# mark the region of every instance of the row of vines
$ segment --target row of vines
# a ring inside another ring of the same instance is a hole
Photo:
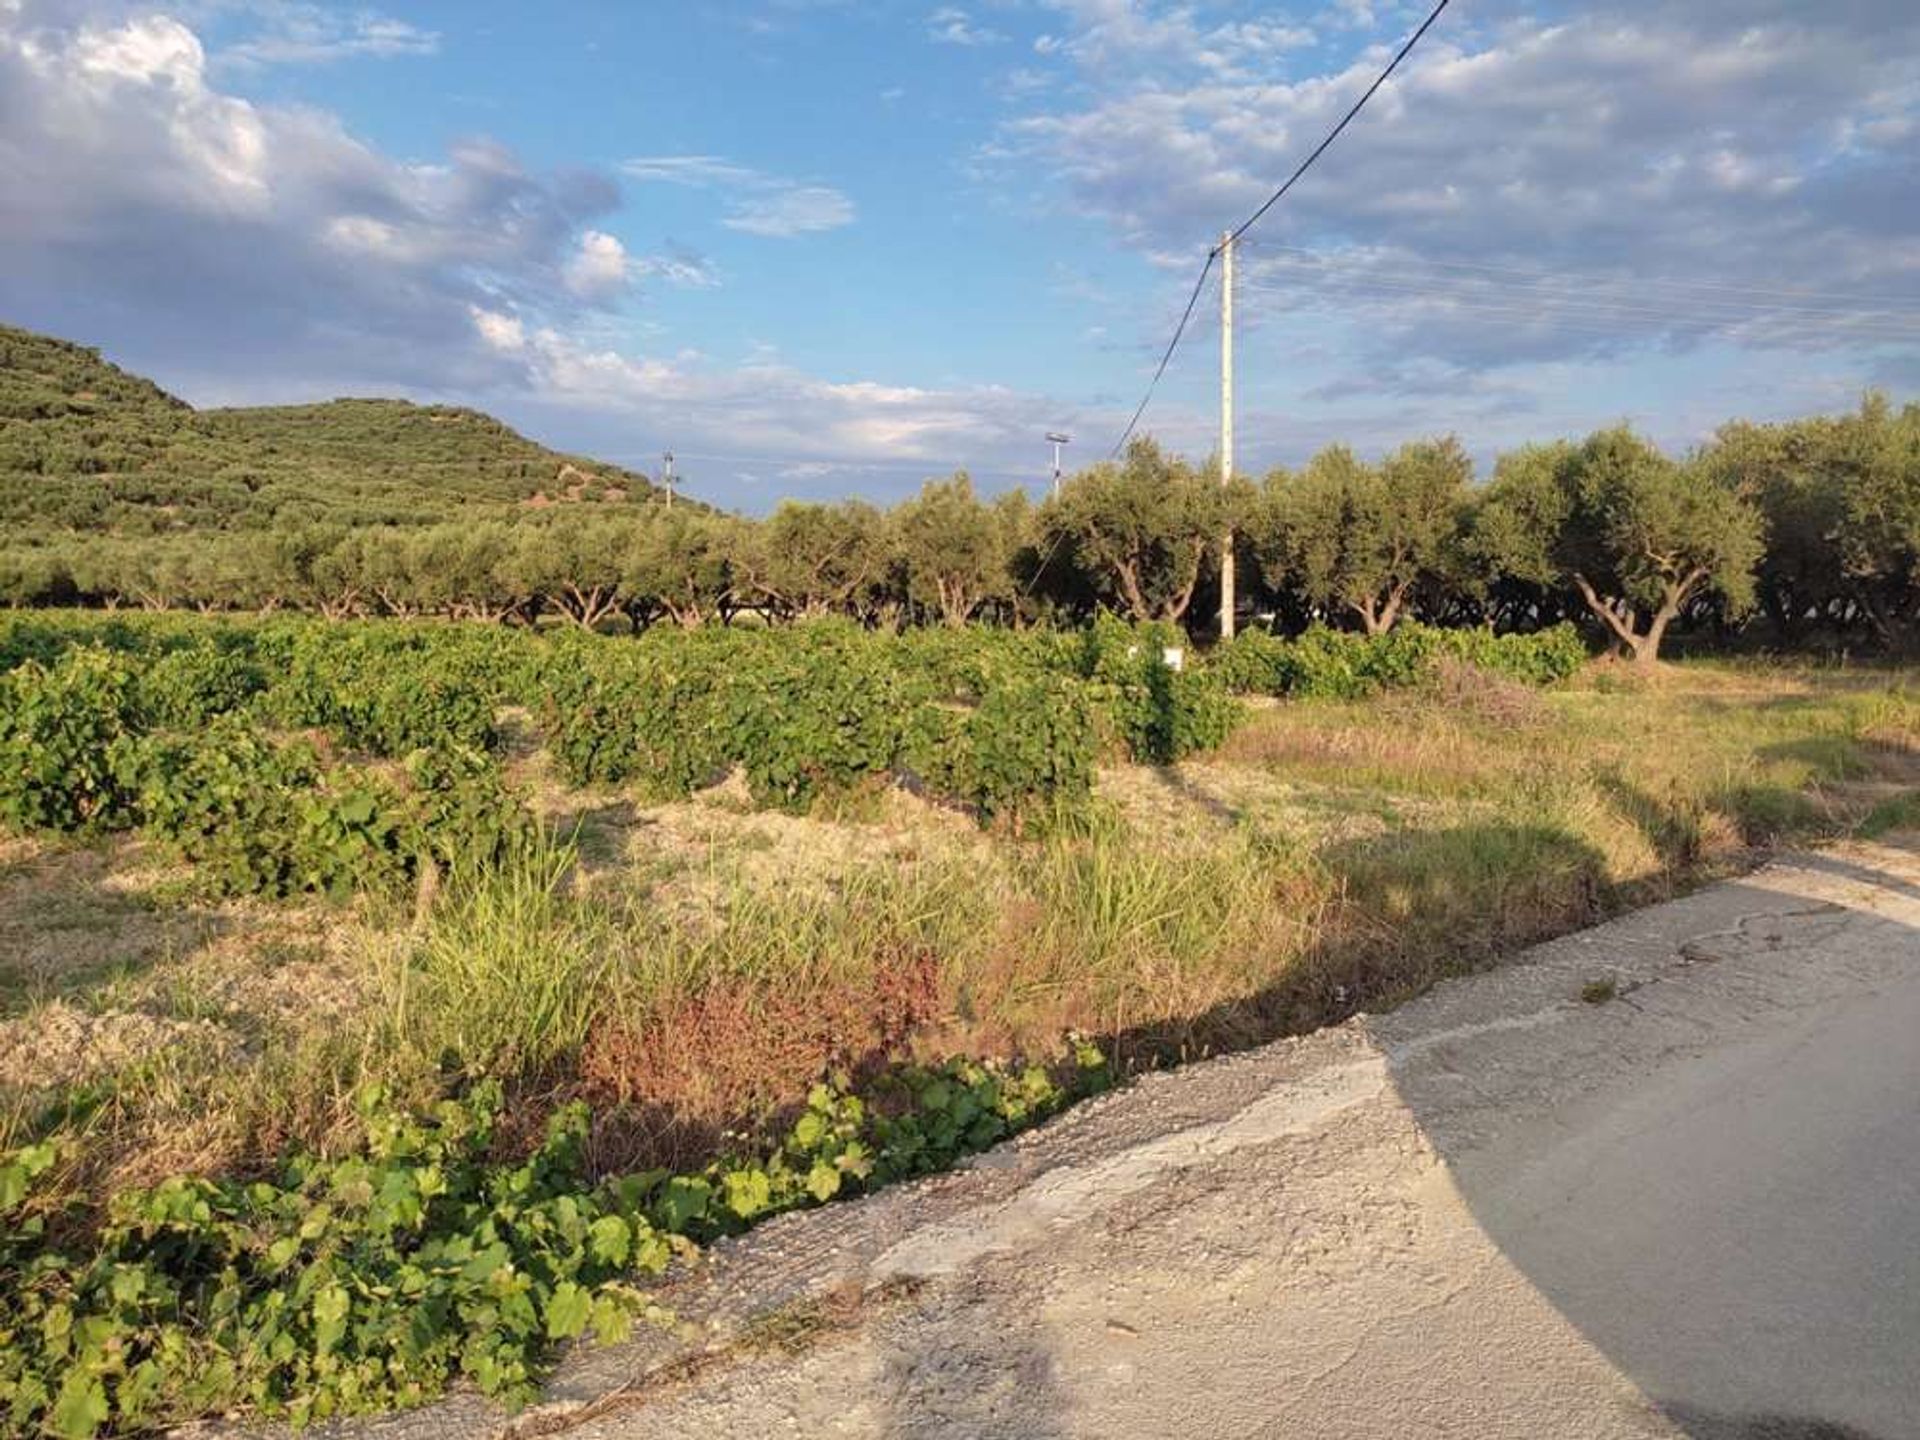
[[[26,830],[91,831],[139,828],[207,866],[224,889],[282,894],[409,878],[425,861],[485,861],[527,824],[499,771],[500,715],[511,708],[530,718],[568,783],[629,785],[660,799],[686,795],[741,771],[757,804],[803,812],[822,797],[895,782],[1014,830],[1083,804],[1101,759],[1165,763],[1218,746],[1241,714],[1238,695],[1351,696],[1416,683],[1444,656],[1532,683],[1550,683],[1577,668],[1586,653],[1570,627],[1524,636],[1406,626],[1372,639],[1318,629],[1291,641],[1251,632],[1190,665],[1168,662],[1173,630],[1105,620],[1079,633],[990,631],[875,633],[838,621],[789,630],[713,629],[623,640],[457,626],[28,615],[0,622],[0,820]]]

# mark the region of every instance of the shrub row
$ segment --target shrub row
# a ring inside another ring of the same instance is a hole
[[[77,613],[0,616],[0,671],[31,662],[49,666],[75,649],[103,649],[126,660],[153,692],[148,718],[153,724],[190,725],[256,703],[263,717],[278,725],[325,729],[344,745],[381,757],[397,758],[424,746],[454,744],[484,749],[495,744],[494,713],[503,702],[529,703],[538,694],[547,648],[536,636],[499,627],[392,622],[336,624],[299,617],[241,620],[164,614],[103,616]]]
[[[631,1280],[661,1272],[677,1246],[737,1231],[768,1216],[941,1167],[1031,1124],[1107,1082],[1098,1053],[1088,1049],[1066,1087],[1038,1068],[1008,1069],[962,1061],[896,1073],[878,1106],[825,1084],[768,1156],[722,1161],[689,1175],[654,1172],[591,1183],[581,1158],[590,1118],[578,1103],[558,1111],[533,1156],[513,1165],[492,1159],[501,1093],[489,1083],[423,1119],[392,1114],[376,1091],[361,1098],[368,1139],[361,1153],[333,1161],[297,1156],[272,1180],[182,1178],[114,1198],[104,1226],[81,1245],[55,1243],[41,1196],[60,1159],[49,1142],[0,1156],[0,1288],[10,1299],[0,1323],[0,1409],[10,1433],[72,1437],[149,1432],[212,1412],[307,1421],[424,1403],[464,1376],[489,1395],[525,1401],[556,1344],[581,1336],[617,1341],[651,1305]]]
[[[661,633],[624,645],[588,640],[561,645],[551,668],[542,712],[548,743],[562,772],[572,783],[638,782],[662,797],[686,794],[740,767],[758,804],[803,810],[817,798],[903,775],[935,796],[972,806],[985,818],[1021,819],[1052,807],[1077,805],[1088,795],[1099,741],[1090,687],[1006,646],[966,663],[905,640],[835,623],[781,630]]]
[[[1172,667],[1162,656],[1185,641],[1177,629],[1101,618],[1080,632],[941,631],[877,634],[840,621],[778,629],[658,630],[630,640],[572,634],[553,638],[497,627],[381,622],[338,624],[295,618],[223,623],[178,616],[33,616],[0,623],[0,661],[13,660],[0,738],[27,736],[0,788],[0,816],[22,825],[72,829],[97,822],[114,801],[108,749],[121,730],[203,729],[221,716],[251,716],[280,727],[324,729],[353,750],[396,759],[423,748],[483,751],[496,744],[495,715],[508,702],[537,708],[561,773],[574,783],[640,783],[661,797],[682,796],[740,768],[757,803],[801,811],[823,796],[901,777],[932,795],[1010,823],[1082,804],[1101,754],[1161,764],[1220,745],[1241,714],[1236,694],[1353,698],[1421,681],[1444,656],[1537,685],[1577,670],[1586,650],[1569,625],[1528,636],[1404,625],[1379,638],[1315,629],[1290,642],[1250,631],[1191,665]],[[255,743],[205,779],[294,767],[281,788],[311,783],[294,755]],[[350,795],[329,819],[345,848],[373,842],[348,834],[374,795]],[[171,751],[152,758],[163,772],[189,763]],[[74,685],[99,692],[76,718]]]
[[[247,690],[224,663],[233,658],[211,650],[171,651],[137,672],[124,656],[93,647],[69,651],[49,666],[30,660],[0,677],[0,819],[20,829],[73,832],[139,829],[199,865],[198,877],[218,893],[284,895],[314,890],[336,894],[398,887],[429,859],[451,866],[489,864],[532,832],[533,820],[484,754],[452,744],[416,752],[405,762],[405,785],[353,766],[324,767],[310,743],[269,739],[245,717],[208,708],[207,688],[229,696]],[[192,728],[152,728],[183,715],[197,718]],[[185,682],[181,660],[191,660],[199,680]]]
[[[1429,677],[1436,662],[1447,657],[1527,684],[1547,685],[1571,676],[1585,664],[1589,654],[1575,627],[1565,624],[1531,634],[1498,634],[1486,629],[1447,629],[1408,623],[1375,637],[1316,627],[1289,641],[1262,631],[1246,631],[1210,654],[1207,665],[1229,692],[1310,698],[1352,699],[1419,683]]]

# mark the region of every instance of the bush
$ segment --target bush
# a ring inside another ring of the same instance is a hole
[[[1233,693],[1261,693],[1302,698],[1357,699],[1386,690],[1415,685],[1431,678],[1434,663],[1444,656],[1526,684],[1547,685],[1569,677],[1587,662],[1587,650],[1576,629],[1565,623],[1535,634],[1497,634],[1487,629],[1447,629],[1404,623],[1377,637],[1315,626],[1288,642],[1261,632],[1246,632],[1210,655],[1207,668]]]
[[[1193,752],[1213,749],[1223,742],[1243,713],[1216,674],[1203,667],[1175,671],[1165,662],[1165,650],[1187,644],[1179,629],[1167,624],[1130,625],[1104,613],[1080,637],[1079,672],[1088,679],[1114,736],[1130,758],[1143,763],[1168,764]]]
[[[587,639],[558,648],[543,714],[550,747],[566,779],[575,784],[638,782],[660,797],[683,796],[740,766],[758,803],[802,811],[818,798],[909,773],[931,794],[969,804],[988,821],[1083,798],[1090,788],[1094,743],[1088,686],[1067,676],[1049,674],[1024,646],[964,634],[908,643],[836,622],[772,632],[664,632],[619,645]]]
[[[417,749],[447,743],[487,750],[494,745],[497,678],[452,629],[307,625],[296,631],[288,648],[284,676],[271,688],[270,708],[285,724],[324,727],[349,746],[383,757],[399,757]]]
[[[1265,630],[1241,630],[1234,638],[1215,647],[1205,658],[1206,667],[1217,676],[1223,688],[1233,695],[1276,695],[1282,692],[1282,669],[1287,651],[1287,643]]]
[[[124,660],[103,649],[91,647],[67,653],[49,666],[30,660],[0,678],[0,819],[18,828],[71,831],[118,828],[130,823],[126,790],[116,776],[111,752],[116,742],[133,731],[137,711],[134,673]]]
[[[49,1246],[28,1187],[54,1164],[50,1146],[15,1153],[0,1169],[0,1280],[13,1308],[0,1339],[0,1398],[15,1433],[149,1433],[208,1412],[236,1409],[299,1423],[423,1402],[463,1375],[488,1394],[523,1400],[552,1345],[591,1330],[602,1338],[622,1338],[645,1301],[625,1277],[664,1268],[669,1244],[639,1211],[644,1185],[588,1185],[581,1157],[587,1116],[577,1105],[559,1112],[539,1149],[522,1165],[489,1163],[500,1094],[484,1088],[464,1103],[447,1102],[423,1122],[381,1112],[376,1094],[365,1105],[369,1139],[364,1152],[339,1161],[296,1157],[276,1179],[254,1183],[183,1178],[116,1197],[90,1257],[72,1259]]]
[[[413,807],[419,853],[458,873],[471,874],[490,871],[526,853],[540,835],[540,826],[522,798],[509,787],[497,764],[484,753],[459,747],[443,746],[417,752],[406,760],[408,776],[414,788]]]
[[[744,769],[750,790],[760,803],[803,812],[819,794],[843,793],[868,780],[891,776],[897,767],[904,734],[905,696],[896,670],[873,640],[847,628],[823,626],[776,637],[781,643],[762,645],[750,664],[734,667],[721,690],[722,753]]]
[[[277,744],[230,719],[193,735],[162,734],[122,741],[115,749],[114,766],[145,832],[169,844],[200,868],[199,878],[218,893],[283,896],[315,890],[341,898],[355,890],[394,890],[412,873],[419,847],[402,803],[389,786],[346,769],[323,773],[311,748],[303,743]]]
[[[905,749],[905,761],[932,794],[973,807],[984,822],[1005,822],[1020,830],[1032,819],[1079,811],[1091,793],[1098,734],[1085,689],[1060,676],[1037,674],[994,685],[971,711],[927,705],[917,712]]]
[[[155,728],[189,728],[203,725],[215,717],[240,710],[265,688],[266,681],[258,666],[236,652],[201,645],[164,652],[146,663],[140,671],[137,686],[138,708],[145,725]]]
[[[1436,630],[1447,652],[1476,667],[1518,681],[1539,686],[1552,684],[1575,675],[1590,659],[1586,645],[1575,626],[1564,622],[1546,630],[1527,634],[1498,634],[1484,629]]]

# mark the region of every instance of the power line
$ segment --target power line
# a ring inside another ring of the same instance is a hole
[[[1479,262],[1437,259],[1415,254],[1411,257],[1426,266],[1482,272],[1533,282],[1589,284],[1636,284],[1663,288],[1720,291],[1734,295],[1765,296],[1797,300],[1834,300],[1856,308],[1881,309],[1888,307],[1920,306],[1920,297],[1892,296],[1870,296],[1792,287],[1762,287],[1721,282],[1525,269]],[[1358,258],[1256,240],[1254,244],[1264,251],[1307,259],[1328,266],[1347,264],[1350,269]],[[1824,310],[1832,307],[1801,307]],[[1730,299],[1722,303],[1744,303]]]
[[[1109,458],[1118,456],[1140,420],[1192,316],[1208,274],[1223,248],[1234,243],[1257,222],[1295,185],[1350,124],[1444,12],[1451,0],[1439,0],[1366,90],[1284,182],[1240,225],[1228,233],[1220,243],[1210,248],[1181,317],[1140,402]]]
[[[1617,298],[1599,295],[1584,299],[1569,292],[1516,291],[1448,291],[1420,281],[1391,276],[1327,275],[1314,278],[1307,287],[1278,285],[1256,280],[1246,288],[1254,295],[1356,297],[1371,293],[1408,294],[1410,304],[1426,302],[1446,312],[1519,314],[1540,320],[1573,319],[1664,322],[1664,328],[1683,326],[1829,334],[1893,342],[1920,338],[1920,317],[1899,317],[1837,312],[1793,313],[1789,308],[1751,312],[1692,309],[1657,296]]]
[[[1380,74],[1328,134],[1279,188],[1238,227],[1230,233],[1224,243],[1231,244],[1262,218],[1293,186],[1332,144],[1392,74],[1444,11],[1451,0],[1440,0],[1421,24],[1407,39]]]
[[[1663,293],[1657,288],[1670,282],[1636,277],[1583,276],[1576,273],[1515,272],[1521,283],[1498,278],[1503,273],[1488,266],[1486,276],[1419,276],[1408,270],[1395,275],[1352,265],[1279,256],[1266,262],[1270,268],[1291,267],[1289,274],[1321,286],[1361,284],[1398,287],[1443,295],[1493,295],[1588,305],[1641,305],[1662,308],[1689,307],[1696,313],[1730,321],[1779,317],[1803,317],[1816,321],[1855,322],[1878,326],[1920,325],[1920,313],[1892,308],[1898,301],[1881,306],[1847,308],[1785,304],[1764,300]],[[1258,271],[1252,283],[1257,287],[1264,283]],[[1435,281],[1452,281],[1452,290]]]
[[[1110,459],[1118,456],[1132,435],[1171,359],[1191,318],[1218,253],[1217,249],[1209,252],[1187,301],[1184,311],[1144,393],[1121,436],[1110,453]]]

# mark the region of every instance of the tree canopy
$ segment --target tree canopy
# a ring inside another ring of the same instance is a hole
[[[1248,560],[1239,593],[1257,622],[1292,629],[1317,621],[1377,633],[1407,618],[1533,630],[1572,616],[1625,652],[1653,660],[1670,640],[1893,648],[1920,643],[1920,408],[1869,394],[1854,412],[1771,424],[1730,423],[1693,454],[1669,455],[1624,426],[1506,452],[1483,486],[1457,437],[1414,439],[1375,461],[1336,445],[1254,487],[1140,438],[1116,461],[1088,467],[1035,507],[1020,490],[986,498],[964,471],[934,478],[888,510],[860,500],[784,503],[763,519],[723,514],[682,493],[670,507],[643,475],[543,448],[478,411],[376,399],[201,413],[81,347],[0,326],[0,603],[417,615],[606,628],[725,623],[748,611],[770,621],[839,612],[869,625],[1080,624],[1102,609],[1209,632],[1220,547],[1230,529]]]

